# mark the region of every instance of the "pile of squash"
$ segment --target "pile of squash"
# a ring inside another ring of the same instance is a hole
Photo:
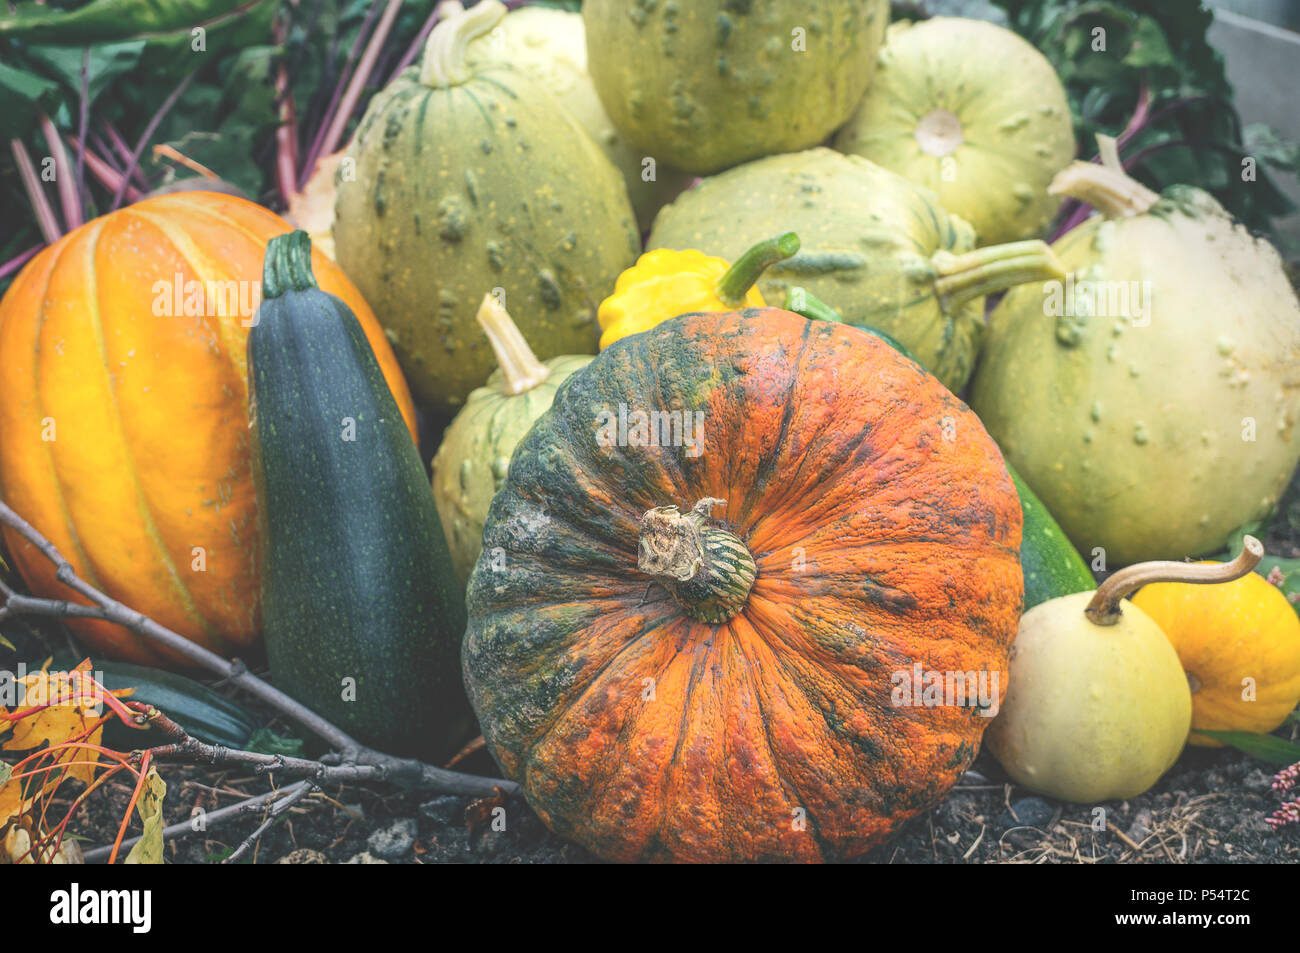
[[[1274,730],[1300,702],[1300,618],[1278,588],[1253,571],[1263,549],[1252,537],[1230,563],[1190,565],[1275,504],[1300,460],[1300,308],[1271,245],[1246,233],[1202,190],[1181,186],[1157,196],[1128,176],[1108,148],[1102,163],[1074,163],[1073,125],[1063,88],[1043,55],[1007,29],[958,17],[889,26],[886,0],[585,2],[582,12],[446,3],[421,58],[369,102],[337,184],[334,263],[271,211],[222,194],[191,192],[147,199],[86,224],[31,260],[0,303],[0,493],[96,587],[218,653],[268,661],[274,682],[369,745],[442,762],[480,731],[492,756],[550,828],[611,860],[828,860],[862,855],[943,798],[987,741],[1014,781],[1060,799],[1091,803],[1146,791],[1203,732]],[[76,636],[98,653],[171,669],[182,664],[108,623],[72,621]],[[5,533],[14,563],[33,592],[76,599],[29,543]],[[1100,213],[1049,245],[1043,238],[1066,196]]]

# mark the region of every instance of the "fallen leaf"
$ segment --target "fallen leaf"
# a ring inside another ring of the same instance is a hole
[[[141,838],[131,850],[123,863],[129,864],[163,864],[163,840],[162,835],[163,825],[162,806],[166,791],[166,785],[155,769],[151,767],[145,779],[145,785],[137,804],[137,809],[143,824],[143,833]]]

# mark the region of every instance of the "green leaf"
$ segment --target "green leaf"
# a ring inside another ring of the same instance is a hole
[[[0,101],[4,101],[4,108],[0,112],[0,139],[5,140],[22,136],[36,121],[38,112],[52,113],[58,105],[60,90],[58,84],[32,73],[0,63]]]
[[[259,728],[253,733],[244,749],[248,751],[268,755],[278,755],[288,757],[302,757],[304,753],[304,743],[303,739],[282,737],[267,728]]]
[[[0,646],[1,646],[12,652],[16,650],[15,646],[10,642],[0,633]]]
[[[87,75],[87,91],[91,103],[118,77],[134,69],[146,47],[146,40],[129,40],[124,42],[110,43],[90,47]],[[80,97],[82,60],[86,47],[52,46],[27,46],[24,51],[27,62],[43,68],[44,72],[56,79],[75,97]]]
[[[1300,745],[1272,735],[1233,731],[1203,731],[1196,733],[1218,740],[1260,760],[1273,764],[1284,766],[1300,762]]]
[[[74,10],[60,9],[50,4],[40,4],[28,0],[20,3],[16,12],[0,18],[0,34],[20,36],[32,42],[51,41],[80,44],[101,42],[144,34],[182,31],[188,33],[197,26],[207,27],[211,21],[238,14],[249,0],[94,0]]]
[[[1138,17],[1132,33],[1129,49],[1123,59],[1125,65],[1138,68],[1149,67],[1172,67],[1176,64],[1163,32],[1157,22],[1149,17]]]

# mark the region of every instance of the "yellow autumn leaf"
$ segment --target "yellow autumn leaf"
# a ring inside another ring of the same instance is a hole
[[[152,766],[145,778],[145,784],[137,804],[137,809],[143,824],[143,834],[125,859],[124,864],[163,864],[163,821],[162,808],[167,786]]]

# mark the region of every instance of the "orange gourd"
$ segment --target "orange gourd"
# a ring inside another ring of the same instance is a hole
[[[41,252],[20,273],[0,304],[0,497],[57,546],[81,577],[111,596],[219,654],[260,652],[256,507],[250,470],[245,338],[260,299],[262,261],[268,240],[291,227],[276,214],[240,198],[209,192],[184,192],[152,198],[93,220]],[[312,263],[321,287],[341,298],[359,319],[410,430],[415,428],[413,404],[384,333],[358,291],[328,257],[315,252]],[[125,629],[97,620],[70,622],[90,649],[143,664],[177,664]],[[56,581],[53,567],[15,533],[5,533],[15,564],[35,594],[73,599],[72,591]]]
[[[1267,733],[1277,728],[1300,701],[1300,619],[1282,591],[1254,572],[1212,588],[1171,581],[1144,586],[1131,601],[1152,618],[1171,641],[1185,670],[1192,693],[1192,729],[1189,744],[1216,748],[1223,743],[1199,731],[1241,731]]]
[[[970,763],[1000,695],[1021,604],[1021,506],[997,448],[965,405],[916,363],[864,331],[771,308],[684,315],[617,342],[569,378],[513,455],[505,485],[493,500],[470,585],[463,659],[467,687],[490,751],[550,828],[609,859],[702,861],[821,860],[860,855],[941,798]],[[929,693],[959,672],[991,688],[986,700]]]

